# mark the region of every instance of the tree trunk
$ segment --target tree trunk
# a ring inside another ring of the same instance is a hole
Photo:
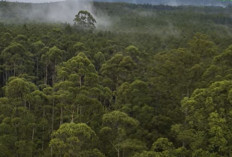
[[[42,152],[44,149],[44,139],[43,134],[44,136],[45,127],[43,123],[43,127],[42,132],[43,132],[42,137]],[[45,118],[45,108],[43,104],[43,118]]]
[[[5,82],[7,82],[8,78],[8,75],[6,70],[5,72],[5,78],[6,76],[5,80],[6,78]]]
[[[74,122],[74,109],[72,112],[71,118],[71,122]]]
[[[13,67],[14,65],[14,76],[16,76],[15,63],[15,61]]]
[[[56,73],[56,59],[53,66],[52,82],[52,87],[55,83],[55,81],[56,75],[55,77]]]
[[[35,128],[33,126],[32,135],[32,142],[34,140]]]
[[[60,126],[63,122],[63,107],[61,105],[61,109],[60,113],[61,111],[60,118]]]
[[[82,80],[80,75],[80,81],[79,79],[80,87],[81,89],[82,84]]]
[[[48,69],[47,63],[45,69],[45,73],[44,84],[48,85],[47,84],[47,80],[48,75],[48,71],[47,67]]]
[[[52,109],[52,132],[54,129],[54,104],[55,106],[54,94],[53,96]]]
[[[51,156],[52,157],[53,157],[53,150],[52,146],[50,150]]]
[[[38,78],[38,66],[39,68],[38,63],[38,57],[36,57],[36,75]]]
[[[31,104],[32,103],[28,102],[29,108],[29,112],[31,109]]]
[[[43,105],[43,119],[45,116],[45,107]]]
[[[79,105],[79,119],[81,123],[81,105]]]
[[[190,90],[188,86],[187,89],[187,93],[186,95],[189,99],[190,95]]]
[[[42,138],[42,151],[44,151],[44,136],[43,138],[45,128],[43,124],[43,129],[42,133],[43,131]]]
[[[24,102],[24,107],[27,108],[26,101],[25,99]]]
[[[34,139],[35,129],[33,126],[32,135],[32,141],[34,144]],[[33,153],[34,155],[33,150],[32,148],[31,157],[33,157]]]

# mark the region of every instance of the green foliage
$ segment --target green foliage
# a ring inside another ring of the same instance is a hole
[[[231,37],[232,31],[231,8],[182,6],[176,7],[128,4],[124,3],[113,3],[93,2],[93,15],[86,11],[79,11],[74,20],[74,24],[62,23],[47,23],[37,17],[32,20],[32,16],[22,17],[27,12],[32,13],[31,9],[38,9],[46,13],[51,8],[59,6],[65,2],[61,2],[45,4],[28,4],[0,2],[0,156],[7,157],[38,157],[47,156],[112,157],[226,157],[231,156],[232,148],[232,111],[231,107],[232,99],[231,66],[232,54]],[[99,20],[96,27],[95,16]]]
[[[80,10],[82,11],[79,11],[77,15],[75,17],[74,21],[76,25],[82,29],[94,29],[95,27],[96,20],[95,19],[88,11]]]
[[[226,156],[230,151],[228,140],[231,138],[230,133],[228,133],[230,120],[230,114],[226,110],[230,111],[230,103],[228,99],[229,92],[232,86],[231,81],[221,81],[213,83],[210,87],[203,89],[196,89],[191,97],[187,98],[182,101],[182,111],[185,112],[185,124],[173,126],[173,130],[178,134],[177,138],[181,141],[194,152],[193,154],[197,152],[194,151],[198,150],[197,153],[201,154],[201,155],[207,153],[213,154],[217,156]]]
[[[78,154],[78,156],[93,156],[90,154],[94,154],[100,157],[104,156],[96,149],[93,149],[94,145],[94,143],[96,140],[96,135],[94,131],[87,125],[83,123],[76,124],[74,123],[65,123],[67,124],[62,124],[59,129],[52,134],[52,138],[49,145],[54,151],[55,156],[73,156]]]
[[[139,122],[136,120],[130,117],[125,113],[118,111],[112,111],[114,112],[107,113],[103,115],[102,119],[104,127],[103,127],[100,132],[102,136],[106,138],[107,142],[108,143],[113,146],[119,157],[120,155],[120,151],[123,150],[132,150],[139,151],[142,149],[140,148],[145,148],[144,144],[141,142],[135,139],[127,139],[127,136],[130,131],[131,133],[131,130],[139,125]],[[133,142],[134,146],[132,148],[129,144]]]
[[[128,56],[124,56],[121,54],[116,54],[109,60],[103,64],[101,70],[100,70],[102,74],[103,75],[108,79],[109,79],[110,84],[107,83],[108,86],[113,90],[114,90],[121,84],[126,81],[127,81],[131,80],[132,76],[131,74],[131,70],[135,68],[136,65],[135,64],[133,60]]]

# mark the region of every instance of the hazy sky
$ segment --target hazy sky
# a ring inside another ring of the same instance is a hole
[[[17,2],[15,1],[20,2],[27,2],[40,3],[52,2],[61,1],[65,1],[63,0],[8,0],[6,1]]]

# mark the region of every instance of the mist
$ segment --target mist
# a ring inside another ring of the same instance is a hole
[[[113,2],[122,2],[138,4],[145,4],[160,5],[177,6],[189,5],[194,6],[214,6],[225,7],[232,4],[232,2],[229,0],[94,0],[96,1]]]
[[[12,2],[17,2],[30,3],[48,3],[53,2],[66,1],[64,0],[7,0],[5,1]]]
[[[33,19],[37,18],[43,21],[62,22],[72,23],[75,16],[80,10],[86,10],[92,13],[93,13],[92,4],[92,2],[88,1],[83,1],[78,0],[74,1],[70,1],[55,3],[48,5],[48,7],[46,8],[36,7],[34,4],[29,13],[27,11],[23,16],[30,18],[28,19]]]
[[[18,3],[21,5],[16,5],[12,11],[7,10],[8,13],[3,12],[5,11],[0,10],[0,14],[7,14],[6,19],[11,13],[11,17],[14,16],[16,20],[17,19],[23,19],[20,21],[16,21],[19,22],[28,22],[32,21],[39,22],[46,22],[55,23],[53,22],[62,23],[68,23],[73,24],[73,18],[74,20],[76,14],[81,10],[86,10],[90,12],[93,15],[97,22],[96,25],[99,28],[104,28],[109,27],[111,23],[107,15],[101,14],[96,15],[95,12],[93,5],[93,1],[91,0],[68,0],[64,1],[60,0],[38,0],[34,3],[36,1],[32,0],[7,0],[13,2],[17,1],[20,2],[24,2],[22,3]],[[26,5],[28,7],[21,7],[22,5]],[[46,5],[44,5],[44,2],[46,2]]]
[[[101,10],[96,11],[94,5],[93,6],[94,1],[117,2],[124,2],[138,4],[168,5],[173,6],[187,5],[210,6],[221,6],[223,7],[232,3],[228,1],[224,2],[219,0],[65,0],[67,1],[59,0],[6,0],[11,2],[15,1],[20,2],[25,2],[23,3],[18,3],[15,5],[13,5],[17,3],[13,3],[9,4],[14,6],[8,8],[13,8],[13,10],[9,9],[3,10],[0,9],[0,15],[8,20],[5,21],[10,21],[14,23],[37,22],[60,23],[67,23],[74,24],[73,20],[76,14],[81,10],[87,10],[93,15],[97,22],[96,27],[103,30],[111,29],[115,28],[114,25],[118,25],[121,26],[120,21],[121,23],[121,17],[109,17],[106,12],[101,12]],[[167,34],[179,34],[178,30],[174,30],[172,25],[169,21],[168,28],[162,32],[170,32]],[[153,16],[153,19],[156,15],[152,12],[140,12],[136,10],[134,13],[145,17],[149,16]],[[128,31],[133,31],[130,27]],[[122,32],[121,28],[118,29]]]

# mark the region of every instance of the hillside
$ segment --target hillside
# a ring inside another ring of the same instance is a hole
[[[142,4],[162,5],[179,6],[184,5],[201,6],[218,6],[225,7],[232,4],[232,2],[228,0],[229,1],[225,0],[96,0],[94,1],[105,2],[123,2],[127,3]]]
[[[226,157],[231,156],[232,148],[232,74],[232,26],[231,7],[209,6],[174,6],[143,4],[97,2],[77,1],[37,4],[0,2],[0,157]]]

